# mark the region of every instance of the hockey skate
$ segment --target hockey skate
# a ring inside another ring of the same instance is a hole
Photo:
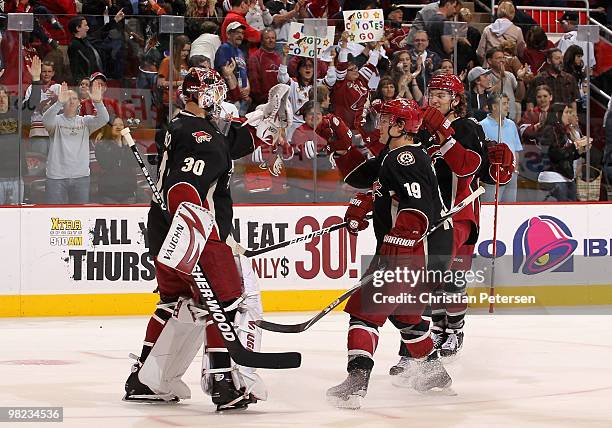
[[[411,383],[413,388],[419,392],[424,393],[430,391],[442,391],[446,390],[451,392],[450,387],[452,383],[452,379],[442,364],[437,352],[435,352],[424,360],[419,361],[415,361],[415,367]]]
[[[397,376],[400,375],[406,371],[410,369],[410,362],[411,358],[406,356],[401,356],[399,361],[393,366],[389,369],[389,375],[393,376]]]
[[[328,389],[326,396],[329,403],[339,408],[358,409],[361,407],[361,399],[366,396],[369,379],[372,370],[362,369],[354,369],[350,371],[346,380],[337,386]]]
[[[142,366],[142,364],[138,358],[137,361],[132,367],[132,371],[125,383],[125,390],[126,394],[123,398],[124,401],[147,403],[175,403],[179,402],[179,398],[172,394],[157,394],[139,380],[138,374]]]
[[[327,390],[326,397],[329,403],[339,408],[358,409],[361,407],[361,400],[366,396],[369,380],[374,362],[370,358],[364,357],[358,357],[349,361],[348,370],[348,377],[342,383]]]
[[[213,375],[211,397],[214,404],[217,405],[217,411],[239,410],[243,410],[247,408],[249,404],[258,402],[251,394],[245,394],[245,389],[241,388],[240,390],[236,389],[232,376],[230,372],[224,373],[217,373]]]
[[[463,344],[464,334],[462,330],[446,329],[446,338],[440,347],[440,353],[441,357],[446,358],[453,357],[457,355],[462,348]]]
[[[446,340],[446,335],[444,329],[436,326],[434,326],[431,331],[431,336],[433,343],[434,349],[438,350],[441,349],[442,345]]]
[[[398,387],[407,388],[411,388],[421,393],[427,393],[431,391],[454,395],[454,393],[450,387],[452,383],[452,379],[442,364],[437,351],[424,359],[414,359],[409,370],[405,370],[402,374],[393,379],[393,385]]]

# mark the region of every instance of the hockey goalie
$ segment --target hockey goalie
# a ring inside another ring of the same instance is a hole
[[[181,379],[203,343],[204,353],[201,384],[219,410],[239,409],[266,398],[266,388],[253,369],[235,365],[225,346],[219,330],[199,303],[200,295],[191,274],[198,260],[206,277],[246,348],[252,351],[259,351],[261,332],[252,322],[261,317],[261,302],[254,273],[244,258],[236,258],[226,241],[229,237],[233,214],[230,182],[234,160],[250,154],[263,144],[277,145],[280,129],[290,125],[292,114],[287,98],[288,86],[280,84],[271,89],[268,103],[248,115],[245,123],[240,123],[226,114],[222,107],[227,91],[226,83],[214,70],[206,68],[191,68],[180,89],[186,107],[169,124],[159,165],[159,179],[157,185],[171,216],[170,221],[154,197],[149,211],[147,232],[155,267],[160,302],[148,323],[142,350],[126,382],[124,400],[146,402],[174,402],[191,397],[190,389]]]

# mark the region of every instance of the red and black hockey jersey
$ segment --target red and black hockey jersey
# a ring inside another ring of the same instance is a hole
[[[201,201],[201,205],[210,210],[215,215],[216,227],[211,235],[213,239],[225,240],[230,232],[233,215],[231,191],[229,187],[231,175],[233,171],[233,160],[245,156],[253,151],[255,142],[248,127],[241,127],[233,125],[227,137],[221,135],[209,120],[184,111],[171,121],[167,132],[161,161],[159,165],[159,179],[157,185],[167,205],[172,206],[173,202],[168,200],[168,193],[171,188],[179,183],[188,183],[196,189]],[[148,232],[151,254],[156,256],[170,227],[158,204],[153,200],[149,214]]]
[[[438,140],[437,136],[432,136],[426,129],[421,129],[417,135],[417,139],[423,143],[432,159],[436,172],[444,205],[450,209],[473,192],[478,185],[479,172],[483,166],[488,165],[486,150],[484,143],[484,134],[479,124],[470,118],[458,118],[451,123],[455,133],[451,139],[441,145]],[[479,202],[475,201],[471,206],[463,209],[453,217],[453,221],[470,221],[472,225],[472,232],[467,244],[475,243],[478,236],[479,210]]]
[[[419,211],[428,219],[429,227],[438,222],[442,213],[445,211],[439,191],[437,178],[430,158],[420,144],[403,146],[390,151],[386,145],[376,158],[368,159],[360,152],[355,149],[349,150],[347,154],[336,158],[337,165],[344,177],[346,183],[356,188],[373,190],[374,196],[373,226],[377,241],[377,250],[379,249],[383,239],[393,226],[399,210],[412,209]],[[452,229],[441,227],[427,239],[427,253],[450,256],[452,249]]]

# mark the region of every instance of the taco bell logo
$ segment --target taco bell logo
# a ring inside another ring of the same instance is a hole
[[[573,272],[573,253],[577,247],[577,241],[573,239],[571,232],[565,223],[555,217],[543,215],[533,217],[522,223],[516,231],[513,241],[513,273],[519,272],[528,275],[532,275],[551,270],[555,272]]]

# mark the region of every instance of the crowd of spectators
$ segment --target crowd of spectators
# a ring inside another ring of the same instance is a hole
[[[269,89],[279,82],[289,84],[294,117],[292,128],[286,130],[284,147],[273,153],[257,153],[237,164],[238,200],[267,201],[301,202],[308,201],[345,201],[350,191],[344,187],[334,165],[324,149],[331,134],[322,129],[337,118],[349,129],[353,144],[365,149],[376,134],[370,113],[375,103],[403,96],[426,106],[428,81],[438,73],[457,73],[466,85],[468,115],[480,123],[490,144],[500,139],[512,149],[520,165],[515,176],[499,195],[504,203],[529,199],[521,194],[521,180],[530,175],[522,163],[526,150],[537,155],[531,183],[546,190],[546,197],[561,201],[576,200],[576,173],[591,144],[584,136],[585,122],[578,119],[585,109],[587,63],[596,66],[594,45],[577,40],[578,13],[567,12],[558,18],[565,32],[555,44],[528,14],[518,10],[513,0],[500,0],[496,18],[480,32],[473,24],[475,13],[459,0],[414,1],[424,6],[418,10],[401,8],[383,0],[83,0],[4,0],[3,12],[35,13],[34,31],[25,34],[24,45],[19,50],[17,33],[6,30],[6,14],[0,17],[0,204],[37,203],[62,204],[146,202],[147,195],[139,186],[138,171],[119,135],[124,126],[133,127],[147,144],[152,170],[156,162],[156,147],[161,145],[168,120],[182,107],[177,91],[190,66],[214,67],[226,81],[229,91],[224,110],[241,117],[267,101]],[[335,27],[334,46],[316,59],[290,55],[291,24],[312,17],[328,18],[328,25]],[[383,8],[385,19],[385,37],[379,41],[361,44],[350,42],[342,21],[342,11]],[[184,34],[170,35],[159,32],[160,15],[185,16]],[[449,30],[449,21],[464,21],[467,32],[455,40]],[[269,167],[271,157],[280,158],[285,166],[278,174],[270,174]],[[20,107],[25,131],[19,147],[17,114]],[[609,150],[590,159],[612,158]],[[18,108],[17,96],[22,91],[25,104]],[[17,88],[18,74],[22,72],[24,88]],[[484,200],[492,200],[494,189],[488,189]],[[24,70],[18,70],[19,54],[23,56]]]

